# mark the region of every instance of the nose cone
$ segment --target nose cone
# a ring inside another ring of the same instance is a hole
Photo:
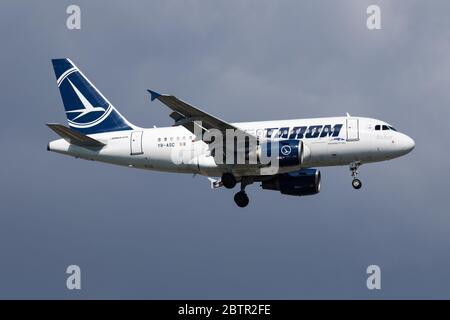
[[[401,152],[404,154],[406,154],[410,152],[414,149],[415,145],[415,143],[413,139],[406,135],[403,135],[400,144]]]

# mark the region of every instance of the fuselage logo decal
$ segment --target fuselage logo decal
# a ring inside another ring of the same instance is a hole
[[[280,150],[283,155],[286,156],[290,155],[291,151],[291,147],[289,145],[286,145],[282,146],[281,150]]]
[[[272,139],[293,139],[297,140],[300,139],[321,138],[330,137],[334,138],[338,137],[344,124],[335,124],[334,126],[330,125],[323,125],[301,126],[297,126],[292,128],[288,127],[284,127],[278,128],[279,127],[267,128],[263,129],[265,134],[265,138]]]

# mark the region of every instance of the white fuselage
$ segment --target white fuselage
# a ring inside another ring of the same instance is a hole
[[[309,155],[299,167],[283,168],[285,172],[302,168],[347,165],[351,163],[367,163],[387,160],[399,157],[411,151],[414,147],[414,141],[406,135],[396,131],[387,123],[374,119],[359,117],[332,117],[322,118],[238,123],[233,123],[234,126],[260,138],[293,139],[301,139],[309,149]],[[89,136],[106,144],[102,149],[96,150],[73,145],[62,139],[49,142],[48,150],[75,157],[137,168],[169,172],[202,174],[208,176],[219,176],[228,169],[226,165],[216,165],[205,142],[195,139],[195,135],[180,125],[174,127],[154,128],[102,133]],[[238,176],[262,174],[249,167],[244,166],[234,173]],[[190,155],[181,162],[173,156],[181,152]]]

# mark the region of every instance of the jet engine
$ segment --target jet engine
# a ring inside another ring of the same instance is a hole
[[[268,161],[271,161],[271,165],[274,165],[273,161],[278,161],[278,166],[281,167],[299,166],[309,159],[310,155],[310,150],[308,146],[304,144],[303,140],[281,140],[277,141],[268,141],[259,145],[258,152],[258,158],[260,163],[268,163]]]
[[[283,194],[297,196],[313,195],[320,192],[320,185],[321,175],[319,170],[315,169],[304,169],[297,171],[283,174],[279,174],[274,176],[267,180],[262,181],[261,185],[263,189],[279,191]]]

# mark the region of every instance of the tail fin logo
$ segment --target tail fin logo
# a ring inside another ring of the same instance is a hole
[[[78,119],[92,112],[106,112],[105,108],[99,107],[94,107],[86,98],[73,84],[70,80],[68,80],[71,86],[75,92],[84,107],[84,109],[78,109],[74,110],[66,111],[67,114],[72,113],[79,113],[77,116],[70,120],[73,122]]]
[[[62,59],[52,59],[52,62],[57,84],[63,103],[68,123],[71,128],[83,134],[91,134],[115,131],[131,130],[136,127],[128,122],[114,107],[108,100],[83,73],[80,69],[73,64],[69,59],[64,58]]]
[[[61,92],[66,109],[67,120],[72,127],[79,128],[89,128],[97,125],[104,121],[110,114],[113,110],[113,107],[77,68],[73,68],[64,73],[57,82]]]

